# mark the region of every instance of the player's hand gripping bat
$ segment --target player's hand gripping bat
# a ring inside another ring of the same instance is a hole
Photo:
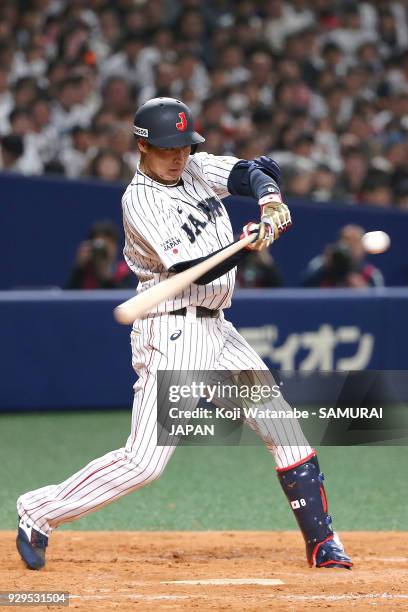
[[[282,201],[280,194],[274,193],[265,196],[260,199],[258,203],[261,210],[261,218],[260,223],[250,222],[244,226],[241,238],[253,233],[257,233],[257,239],[247,246],[246,249],[260,251],[267,248],[292,226],[291,215],[289,209]]]

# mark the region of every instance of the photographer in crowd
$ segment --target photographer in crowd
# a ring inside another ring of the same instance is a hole
[[[67,285],[67,289],[112,289],[135,288],[135,277],[130,271],[125,261],[117,259],[119,243],[119,233],[115,224],[110,221],[98,221],[91,228],[88,239],[80,244],[77,251],[76,261]]]
[[[323,254],[312,259],[309,263],[303,278],[303,287],[338,287],[359,288],[384,286],[384,279],[382,273],[365,259],[366,254],[362,240],[365,231],[360,226],[350,224],[343,227],[339,233],[339,238],[337,242],[327,246]]]

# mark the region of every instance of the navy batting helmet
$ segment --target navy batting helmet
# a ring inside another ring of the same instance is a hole
[[[194,121],[189,107],[182,102],[176,99],[165,97],[160,97],[151,99],[139,107],[134,118],[134,133],[136,137],[141,137],[154,146],[161,148],[166,148],[183,147],[189,145],[198,145],[206,140],[194,130]]]

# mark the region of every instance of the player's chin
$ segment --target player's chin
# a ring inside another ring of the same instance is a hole
[[[174,180],[174,181],[178,180],[181,176],[183,169],[184,168],[178,168],[176,169],[170,169],[167,174],[166,179],[167,180]]]

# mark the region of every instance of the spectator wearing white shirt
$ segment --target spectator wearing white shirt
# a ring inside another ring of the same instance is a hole
[[[30,109],[31,117],[33,124],[33,128],[30,134],[30,138],[43,164],[47,164],[56,158],[60,149],[60,139],[57,129],[50,123],[51,113],[51,100],[44,94],[39,94],[31,104]]]
[[[265,37],[274,52],[282,51],[287,36],[312,25],[315,21],[315,17],[308,7],[304,6],[301,9],[299,2],[297,7],[281,0],[267,0],[265,4],[266,18],[265,31]]]
[[[209,92],[209,78],[205,66],[193,52],[186,52],[179,55],[177,63],[177,75],[176,92],[179,96],[182,90],[186,87],[194,90],[199,100],[206,98]]]
[[[81,86],[83,77],[75,76],[63,80],[56,89],[56,96],[57,100],[54,104],[51,118],[51,122],[61,135],[68,134],[75,125],[80,125],[86,127],[90,123],[93,112],[86,107],[83,88]]]
[[[233,86],[241,84],[249,80],[251,76],[249,69],[244,65],[246,64],[243,51],[240,46],[234,43],[230,43],[221,51],[220,58],[220,65],[225,70],[226,76],[226,82],[228,86]]]
[[[60,154],[60,159],[65,169],[66,175],[71,178],[76,178],[84,175],[86,170],[97,151],[93,144],[92,132],[88,129],[77,125],[71,131],[69,140],[63,149]]]
[[[98,58],[99,62],[101,62],[111,55],[112,50],[116,47],[121,37],[121,30],[117,11],[111,5],[104,5],[99,12],[99,28],[98,35],[94,41],[93,48]]]
[[[9,88],[8,81],[8,72],[5,68],[0,66],[0,134],[6,134],[9,130],[9,124],[8,117],[10,113],[14,106],[14,97],[12,93]]]
[[[359,8],[358,3],[348,2],[343,7],[340,15],[341,23],[341,27],[330,33],[327,39],[340,45],[343,51],[348,57],[352,57],[360,46],[364,43],[378,40],[376,32],[370,29],[364,27]]]
[[[18,165],[24,174],[41,174],[43,169],[43,165],[38,148],[38,143],[35,136],[35,125],[31,113],[28,108],[16,108],[9,114],[9,121],[11,134],[21,137],[23,140],[24,150],[18,161]]]
[[[173,97],[177,96],[177,90],[180,91],[178,80],[178,69],[176,63],[167,61],[161,62],[155,67],[153,72],[154,76],[152,83],[142,88],[139,94],[138,99],[139,105],[154,97]]]
[[[100,72],[103,83],[114,77],[119,76],[131,84],[140,87],[150,84],[152,79],[150,71],[151,67],[143,63],[143,56],[139,55],[146,46],[145,40],[139,36],[134,34],[128,34],[118,45],[119,51],[113,55],[107,57],[102,63],[100,67]]]

